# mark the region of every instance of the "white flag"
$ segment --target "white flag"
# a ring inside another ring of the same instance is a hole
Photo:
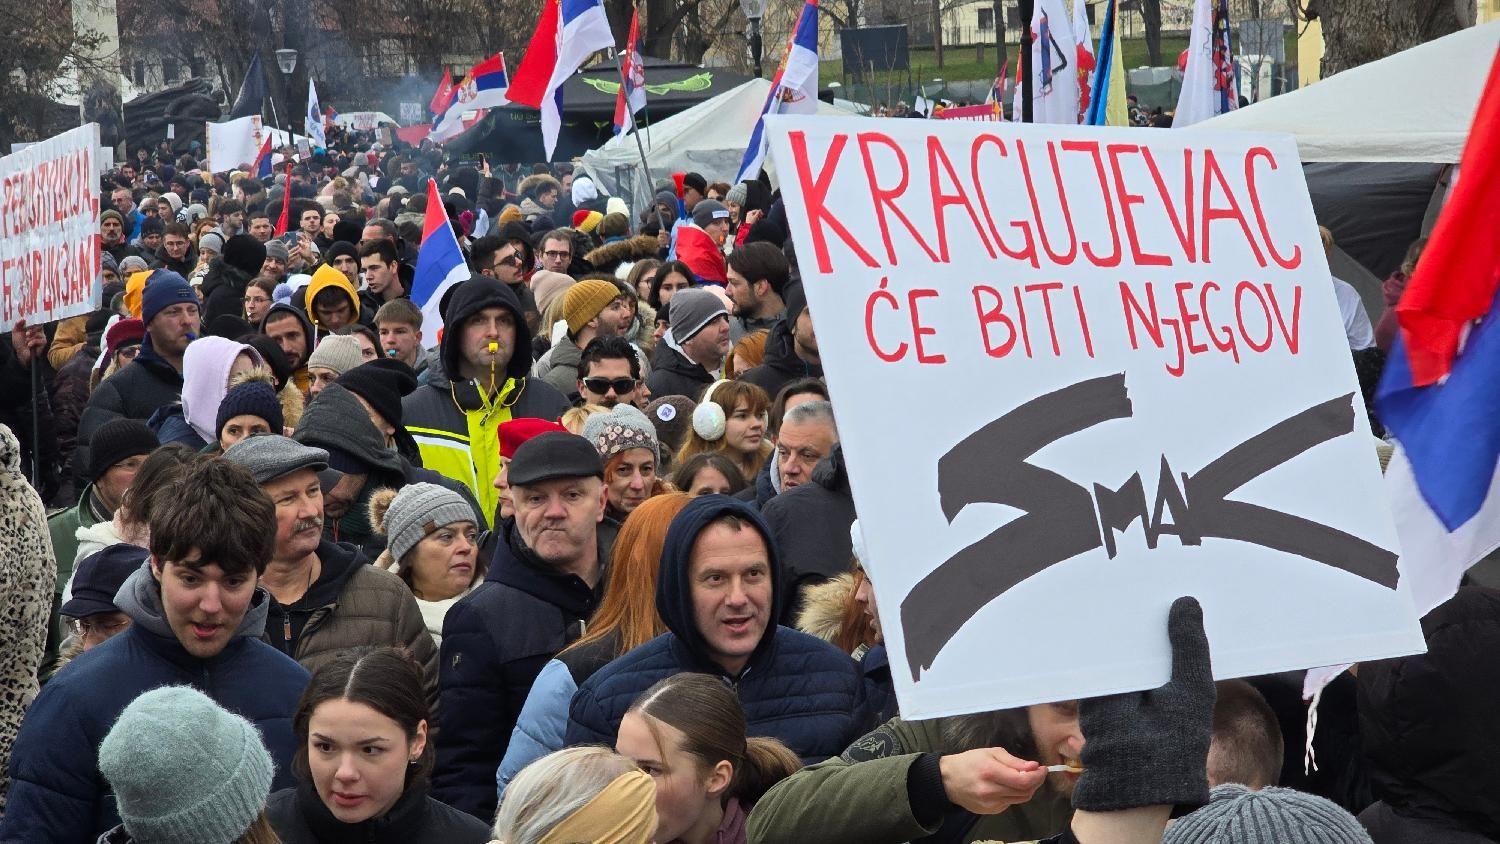
[[[305,118],[304,131],[312,146],[320,148],[326,148],[326,140],[322,110],[317,95],[314,82],[310,77],[309,85],[307,111]]]
[[[1190,125],[1237,108],[1238,98],[1226,0],[1196,0],[1184,75],[1173,123],[1174,128]]]

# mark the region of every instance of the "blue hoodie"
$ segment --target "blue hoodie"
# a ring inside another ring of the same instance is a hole
[[[840,753],[861,734],[863,701],[859,671],[850,657],[824,641],[786,627],[769,625],[744,669],[735,677],[713,660],[704,637],[695,624],[689,573],[692,546],[700,533],[720,516],[734,515],[759,531],[769,551],[774,599],[767,618],[778,619],[783,601],[781,568],[771,533],[759,514],[743,502],[717,495],[696,498],[674,519],[667,534],[657,586],[656,607],[669,631],[608,664],[583,683],[571,701],[565,745],[600,743],[613,746],[621,718],[638,696],[659,680],[684,671],[720,675],[736,689],[745,712],[749,734],[779,739],[810,764]]]

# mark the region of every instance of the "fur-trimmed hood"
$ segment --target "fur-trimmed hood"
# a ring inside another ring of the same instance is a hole
[[[824,582],[805,587],[802,592],[802,603],[795,623],[798,630],[831,643],[835,642],[840,631],[846,607],[853,598],[855,587],[853,573],[844,573]]]
[[[305,408],[305,398],[290,378],[285,387],[276,394],[281,407],[285,426],[294,429],[299,422]],[[229,381],[229,389],[243,383],[259,381],[275,389],[275,376],[269,368],[258,367],[232,376]],[[271,433],[279,435],[284,432],[274,431]]]
[[[659,251],[657,237],[649,235],[642,235],[608,243],[591,250],[583,258],[598,271],[612,273],[621,263],[656,257]]]

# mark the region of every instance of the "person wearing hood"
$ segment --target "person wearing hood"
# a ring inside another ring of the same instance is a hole
[[[856,516],[848,475],[840,445],[835,442],[829,455],[817,463],[808,481],[772,498],[761,507],[762,514],[770,527],[782,557],[792,591],[783,623],[789,623],[795,616],[804,589],[832,578],[846,571],[852,552],[849,529]]]
[[[250,234],[231,236],[225,241],[222,254],[210,262],[200,287],[204,300],[205,321],[210,322],[221,314],[242,315],[246,289],[250,282],[261,270],[265,262],[267,253],[266,246]]]
[[[484,820],[494,817],[497,801],[494,779],[524,703],[537,676],[547,661],[582,635],[599,603],[617,524],[606,519],[603,467],[595,448],[578,435],[554,431],[536,435],[518,447],[507,468],[508,491],[516,510],[514,518],[503,521],[482,545],[479,557],[491,560],[487,579],[448,611],[444,624],[440,681],[443,704],[439,711],[434,797]]]
[[[309,394],[311,383],[311,376],[307,369],[307,362],[315,344],[315,332],[313,324],[301,309],[288,303],[278,302],[270,306],[259,326],[259,332],[273,340],[280,350],[285,360],[290,381],[305,398]]]
[[[184,356],[182,402],[162,407],[146,423],[154,430],[162,443],[181,443],[197,451],[217,442],[217,419],[219,407],[229,389],[232,380],[243,374],[264,366],[264,361],[253,347],[220,337],[206,336],[192,342]]]
[[[520,211],[524,220],[529,224],[540,217],[551,215],[561,195],[561,183],[549,174],[534,174],[522,180],[518,186],[518,193],[523,197],[520,206]]]
[[[1428,651],[1424,654],[1360,664],[1357,680],[1360,734],[1376,802],[1358,815],[1375,844],[1484,844],[1500,840],[1500,732],[1494,703],[1500,699],[1500,670],[1493,657],[1500,644],[1500,591],[1469,584],[1421,620]]]
[[[785,289],[784,315],[772,323],[766,343],[763,363],[740,375],[741,379],[759,386],[774,397],[786,384],[798,379],[823,375],[813,323],[800,283],[789,283]]]
[[[142,294],[142,320],[145,324],[145,338],[135,359],[114,374],[100,382],[90,396],[79,423],[74,461],[75,472],[91,465],[88,444],[94,432],[111,419],[123,417],[145,421],[163,407],[179,401],[183,387],[182,372],[185,352],[200,330],[199,300],[187,282],[179,275],[167,270],[156,270],[149,278]]]
[[[337,483],[323,492],[324,536],[332,542],[348,542],[360,546],[371,560],[387,547],[385,535],[368,520],[370,498],[379,488],[399,489],[411,483],[431,483],[442,486],[463,499],[474,521],[483,521],[479,505],[462,485],[405,460],[374,420],[380,413],[367,413],[375,406],[347,386],[366,387],[366,379],[356,378],[348,382],[330,383],[307,407],[292,436],[297,442],[329,452],[331,468],[342,474]],[[381,406],[394,405],[399,408],[399,398],[393,395],[376,399]],[[369,388],[360,392],[375,395]]]
[[[270,594],[265,641],[312,671],[332,660],[341,650],[360,645],[404,647],[424,668],[429,701],[436,701],[437,650],[426,630],[413,596],[400,579],[369,564],[369,558],[353,543],[333,541],[324,536],[324,520],[342,518],[343,511],[326,512],[321,473],[329,469],[329,453],[278,435],[261,435],[243,440],[226,451],[223,459],[244,466],[274,504],[274,513],[261,524],[276,526],[262,582]]]
[[[493,483],[499,470],[499,426],[508,420],[527,417],[554,420],[570,407],[566,397],[543,381],[527,378],[531,367],[531,335],[515,293],[500,280],[476,275],[456,286],[445,313],[445,328],[440,346],[441,369],[402,401],[406,429],[418,440],[423,466],[465,485],[483,507],[486,527],[493,527],[500,496]]]
[[[657,610],[669,631],[617,659],[581,684],[570,705],[565,744],[610,743],[618,732],[622,718],[639,695],[661,679],[682,672],[708,673],[735,685],[751,732],[781,740],[808,764],[839,754],[861,733],[864,706],[861,677],[851,658],[827,642],[776,623],[783,615],[784,576],[769,528],[748,504],[714,494],[693,499],[672,522],[665,544],[657,587]]]
[[[272,551],[273,537],[264,527],[275,521],[275,507],[246,470],[221,459],[198,457],[175,486],[158,491],[150,522],[151,556],[124,584],[114,602],[133,622],[123,632],[78,657],[49,681],[28,710],[9,761],[10,790],[0,838],[9,842],[92,841],[121,822],[114,795],[99,771],[99,747],[123,709],[145,691],[167,685],[191,685],[256,726],[275,765],[275,785],[290,786],[294,746],[291,720],[310,673],[261,640],[271,600],[259,581]]]
[[[315,334],[319,331],[330,334],[357,322],[363,322],[359,298],[356,288],[349,280],[345,272],[335,268],[332,264],[326,264],[316,269],[306,287],[297,292],[304,297],[304,306],[311,319]]]
[[[728,311],[720,297],[707,290],[689,289],[678,291],[672,298],[669,313],[669,328],[654,352],[653,369],[646,382],[654,398],[680,394],[695,399],[715,380],[714,373],[720,371],[730,348]]]

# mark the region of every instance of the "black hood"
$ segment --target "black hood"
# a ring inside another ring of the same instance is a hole
[[[307,361],[315,347],[313,326],[310,320],[304,312],[290,304],[284,303],[276,303],[271,306],[265,316],[257,327],[257,331],[262,334],[266,333],[265,325],[278,313],[290,313],[296,316],[303,329],[305,341],[306,352],[298,365],[297,369],[305,369]]]
[[[503,282],[486,276],[475,275],[457,286],[444,313],[444,330],[440,350],[441,362],[450,380],[456,380],[460,370],[462,326],[465,320],[488,307],[503,307],[511,313],[516,327],[516,344],[506,369],[506,376],[519,380],[525,378],[531,369],[531,333],[524,318],[518,296]]]
[[[847,497],[852,495],[840,443],[835,443],[829,455],[816,465],[811,475],[811,480],[815,483],[824,488]]]
[[[1429,652],[1425,654],[1361,664],[1357,678],[1360,730],[1375,796],[1404,817],[1457,821],[1488,838],[1500,840],[1500,719],[1497,715],[1500,687],[1500,590],[1467,585],[1421,620]]]
[[[823,373],[821,366],[808,363],[796,355],[795,343],[790,324],[785,317],[772,326],[766,343],[762,365],[774,371],[794,377],[822,377]]]
[[[253,276],[217,257],[210,262],[209,268],[205,273],[200,289],[205,299],[220,287],[225,287],[242,296]]]
[[[732,515],[742,519],[759,532],[768,549],[773,597],[766,630],[751,659],[752,663],[770,647],[775,635],[777,619],[781,618],[783,599],[781,594],[782,570],[772,533],[759,512],[746,503],[723,495],[708,495],[692,499],[672,521],[665,539],[657,585],[656,600],[657,610],[668,629],[696,656],[708,666],[713,665],[705,639],[696,624],[689,579],[692,546],[700,533],[719,516]]]
[[[307,446],[343,451],[369,468],[372,475],[376,470],[399,475],[403,472],[402,461],[396,450],[386,445],[385,438],[370,420],[355,394],[336,382],[327,386],[307,405],[294,431],[293,439]]]

